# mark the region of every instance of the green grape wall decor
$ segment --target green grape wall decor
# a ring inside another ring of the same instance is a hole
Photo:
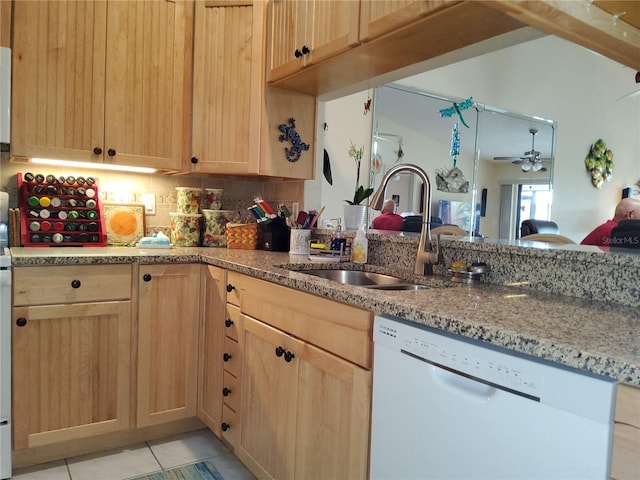
[[[612,150],[606,148],[606,144],[602,139],[598,139],[595,143],[591,145],[589,152],[585,158],[585,166],[588,172],[590,172],[592,185],[596,188],[601,189],[605,181],[609,181],[612,179],[613,169],[613,154]]]

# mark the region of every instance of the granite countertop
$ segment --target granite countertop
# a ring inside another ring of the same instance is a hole
[[[451,282],[446,276],[412,277],[407,278],[434,287],[420,290],[400,291],[369,290],[361,287],[339,285],[334,282],[305,274],[304,269],[319,268],[319,264],[287,253],[217,248],[138,249],[125,247],[71,248],[12,248],[13,266],[133,263],[202,262],[369,309],[377,313],[397,316],[421,324],[437,328],[586,371],[611,377],[623,382],[640,385],[640,311],[633,307],[498,285],[481,284],[469,285]],[[407,272],[394,272],[393,268],[347,264],[351,267],[406,276]],[[346,264],[327,264],[326,268],[335,268]]]

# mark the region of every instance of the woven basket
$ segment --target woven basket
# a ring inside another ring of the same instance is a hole
[[[232,249],[257,249],[258,245],[258,223],[246,224],[236,224],[228,223],[226,226],[226,230],[227,248]]]

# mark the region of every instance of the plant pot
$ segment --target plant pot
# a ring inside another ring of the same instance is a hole
[[[357,230],[360,224],[365,224],[367,227],[367,215],[368,205],[344,205],[344,228],[347,230]]]

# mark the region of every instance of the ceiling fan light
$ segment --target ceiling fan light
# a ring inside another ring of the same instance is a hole
[[[532,164],[529,162],[523,162],[521,166],[522,171],[527,172],[531,170],[532,168]]]
[[[540,163],[534,163],[531,168],[532,170],[532,171],[536,172],[540,171],[543,167],[544,166]]]

